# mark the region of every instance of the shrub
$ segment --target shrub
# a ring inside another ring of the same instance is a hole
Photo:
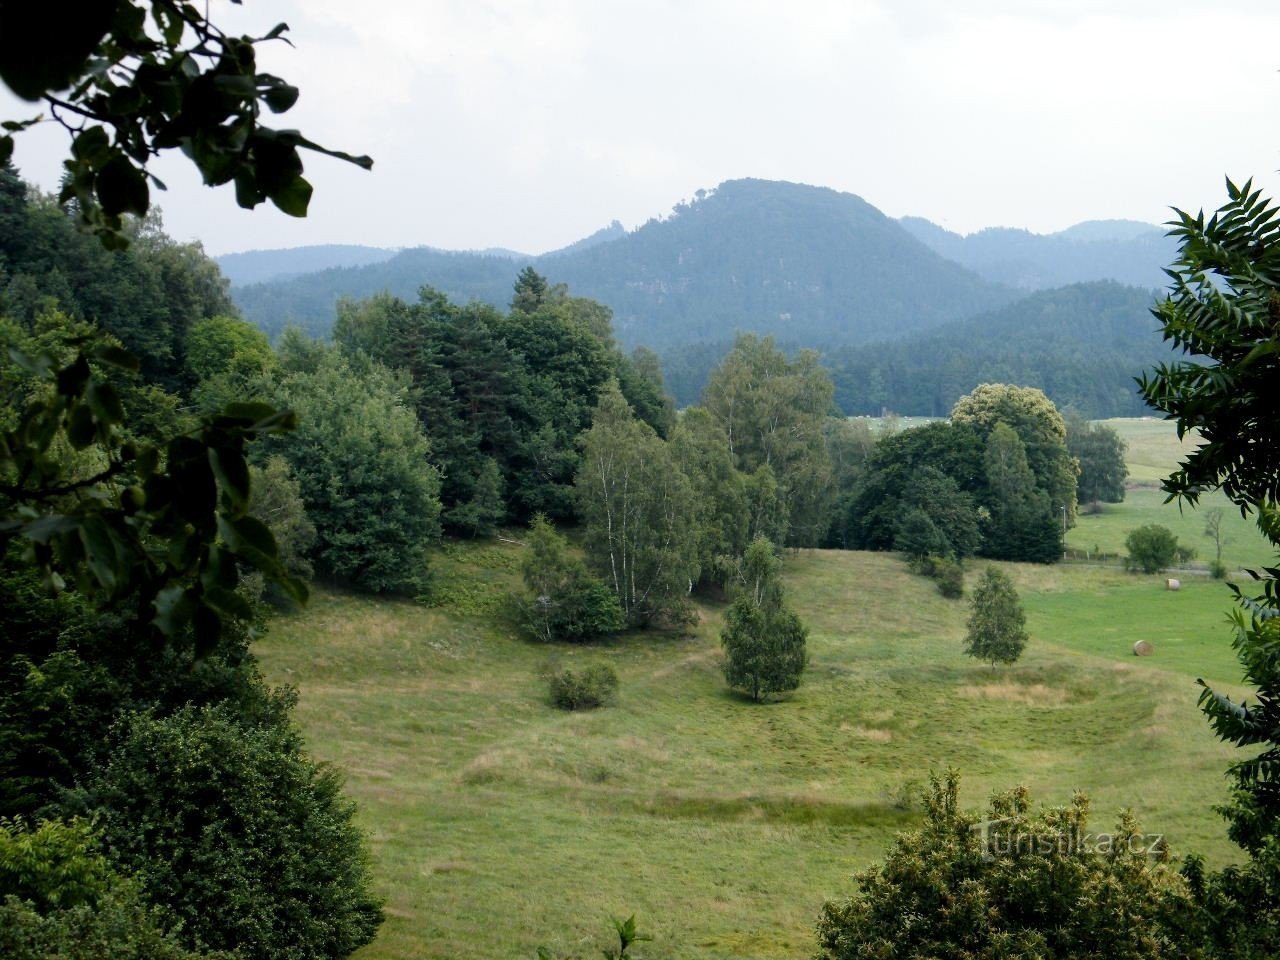
[[[197,960],[163,930],[155,911],[143,902],[135,885],[117,873],[98,848],[98,839],[84,822],[45,821],[31,829],[18,822],[0,821],[0,888],[6,895],[0,906],[0,955],[9,960],[101,960]]]
[[[354,806],[341,796],[337,774],[310,761],[302,750],[300,733],[279,719],[255,724],[234,721],[235,714],[225,708],[188,708],[164,719],[142,714],[125,721],[119,744],[85,789],[82,802],[94,813],[111,860],[135,877],[147,897],[180,924],[184,945],[199,950],[231,950],[244,960],[308,960],[344,957],[371,940],[381,920],[380,904],[370,892],[370,877],[361,837],[353,823]]]
[[[964,577],[963,568],[959,562],[945,558],[934,558],[930,575],[934,580],[941,595],[950,599],[956,599],[964,595]]]
[[[570,554],[567,542],[541,514],[532,521],[526,544],[528,549],[522,564],[522,573],[528,594],[515,600],[521,626],[534,638],[545,641],[561,640],[580,641],[619,631],[625,627],[623,612],[615,593],[588,572],[583,562]]]
[[[1179,547],[1175,535],[1165,527],[1154,524],[1148,524],[1131,531],[1125,541],[1128,554],[1124,565],[1129,571],[1137,570],[1149,574],[1156,573],[1172,565],[1179,557]]]
[[[576,672],[567,668],[558,669],[552,668],[547,673],[550,697],[553,704],[559,708],[572,711],[598,708],[614,701],[618,685],[618,677],[613,667],[607,664],[596,664]]]
[[[827,902],[819,922],[819,960],[959,960],[1007,958],[1146,960],[1192,955],[1183,925],[1194,911],[1185,884],[1165,862],[1168,852],[1139,832],[1131,816],[1122,818],[1108,848],[1087,829],[1088,801],[1078,793],[1068,805],[1033,815],[1025,788],[994,795],[983,820],[958,808],[958,778],[953,774],[933,779],[924,799],[926,816],[922,829],[899,834],[884,863],[857,875],[857,895],[843,902]]]
[[[1227,564],[1219,559],[1210,560],[1208,566],[1210,574],[1213,578],[1218,580],[1225,579],[1228,573],[1228,568]]]

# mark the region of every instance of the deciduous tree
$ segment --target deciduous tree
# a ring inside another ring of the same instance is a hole
[[[1020,657],[1028,638],[1025,628],[1025,615],[1013,584],[1008,575],[993,566],[987,566],[973,591],[970,603],[971,611],[967,626],[965,653],[978,659],[990,662],[993,667],[997,663],[1013,663]]]
[[[721,637],[725,654],[724,671],[728,684],[745,692],[758,703],[769,696],[798,688],[807,660],[806,644],[808,631],[795,613],[786,607],[780,577],[780,563],[770,542],[762,538],[754,540],[744,555],[736,595],[726,615]]]

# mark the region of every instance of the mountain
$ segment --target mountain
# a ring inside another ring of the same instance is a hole
[[[627,231],[619,221],[615,219],[607,226],[578,241],[543,255],[544,259],[579,252],[600,244],[619,239],[627,235]]]
[[[1104,279],[1144,288],[1164,287],[1166,279],[1162,269],[1174,260],[1177,248],[1161,227],[1130,220],[1086,221],[1055,234],[1041,235],[1023,229],[991,228],[967,235],[956,234],[920,217],[903,217],[899,222],[905,229],[940,255],[963,265],[988,280],[1028,291]]]
[[[383,261],[395,255],[395,250],[365,246],[330,244],[271,250],[254,250],[215,257],[223,273],[234,286],[253,284],[309,273],[330,268],[362,266]]]
[[[366,266],[341,268],[234,289],[233,294],[247,317],[275,335],[288,322],[318,334],[328,333],[338,296],[364,297],[384,290],[409,299],[426,283],[461,301],[474,298],[505,308],[517,271],[530,262],[552,282],[566,282],[573,294],[594,298],[613,308],[617,337],[626,346],[642,344],[661,350],[680,344],[731,338],[736,331],[784,332],[787,338],[812,346],[860,343],[919,331],[1007,303],[1015,292],[982,279],[932,250],[897,222],[856,196],[823,188],[760,180],[731,180],[628,234],[615,224],[584,242],[542,257],[514,260],[496,256],[415,249]]]
[[[1106,280],[1040,291],[997,310],[901,340],[833,350],[823,357],[835,380],[837,404],[848,414],[880,414],[885,408],[904,415],[946,416],[958,398],[983,382],[1006,382],[1042,388],[1059,407],[1072,406],[1090,418],[1142,415],[1149,412],[1135,390],[1134,377],[1174,354],[1158,333],[1158,323],[1150,312],[1156,293]]]

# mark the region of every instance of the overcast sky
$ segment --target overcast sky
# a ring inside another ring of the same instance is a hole
[[[210,191],[181,158],[156,167],[171,189],[159,197],[171,235],[202,240],[211,253],[334,242],[467,249],[502,246],[536,254],[572,242],[617,218],[630,228],[727,179],[749,176],[816,184],[858,194],[892,216],[922,215],[960,233],[1002,224],[1048,233],[1082,220],[1113,217],[1162,222],[1169,206],[1214,206],[1221,201],[1223,174],[1273,185],[1279,165],[1280,6],[1273,2],[1157,0],[646,0],[362,0],[247,1],[241,10],[213,0],[213,16],[242,32],[264,32],[281,19],[290,23],[294,49],[276,43],[260,55],[264,66],[302,88],[300,104],[282,119],[324,144],[375,157],[372,174],[320,156],[305,160],[316,191],[309,218],[298,222],[264,206],[251,215],[236,208],[231,187]],[[66,139],[56,129],[21,134],[15,159],[27,178],[53,188]],[[3,92],[0,110],[7,118],[31,112]]]

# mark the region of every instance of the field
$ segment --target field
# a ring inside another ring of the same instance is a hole
[[[300,688],[299,719],[316,754],[343,767],[369,836],[389,921],[361,959],[532,957],[541,943],[560,955],[595,956],[608,944],[609,916],[634,914],[655,940],[641,955],[666,958],[809,957],[822,901],[852,892],[851,874],[881,858],[895,832],[915,822],[910,796],[931,770],[959,769],[966,803],[977,808],[991,790],[1025,782],[1040,803],[1063,803],[1080,787],[1094,800],[1094,829],[1107,829],[1123,806],[1133,806],[1145,828],[1166,834],[1175,853],[1198,851],[1219,865],[1235,855],[1211,806],[1225,799],[1224,771],[1234,754],[1214,738],[1195,706],[1198,676],[1239,694],[1223,585],[1191,576],[1178,593],[1163,590],[1163,580],[1096,566],[1010,566],[1028,613],[1031,643],[1018,665],[994,669],[962,656],[965,603],[945,600],[893,555],[805,550],[784,567],[790,598],[811,629],[811,665],[801,690],[783,702],[757,706],[726,692],[718,667],[720,606],[705,606],[693,636],[638,634],[592,647],[544,646],[521,640],[500,616],[502,596],[518,582],[518,545],[448,546],[438,560],[438,607],[320,592],[304,615],[280,619],[257,649],[269,677]],[[590,714],[566,714],[549,706],[539,672],[550,660],[615,663],[622,683],[618,705]],[[1130,649],[1139,638],[1155,643],[1155,656],[1136,659]],[[1131,452],[1140,458],[1161,439],[1153,429]]]
[[[1145,524],[1155,523],[1167,527],[1178,537],[1179,543],[1196,549],[1196,567],[1204,567],[1215,555],[1214,541],[1204,533],[1206,511],[1215,507],[1223,509],[1223,560],[1232,571],[1271,564],[1273,555],[1251,518],[1244,518],[1219,492],[1205,495],[1196,509],[1180,508],[1177,503],[1165,503],[1165,495],[1159,488],[1160,481],[1186,452],[1192,450],[1193,438],[1181,444],[1171,423],[1162,420],[1145,418],[1103,421],[1121,435],[1128,447],[1126,458],[1130,472],[1125,501],[1121,504],[1104,504],[1100,513],[1082,515],[1068,534],[1067,545],[1074,550],[1123,555],[1125,538],[1132,529]]]

